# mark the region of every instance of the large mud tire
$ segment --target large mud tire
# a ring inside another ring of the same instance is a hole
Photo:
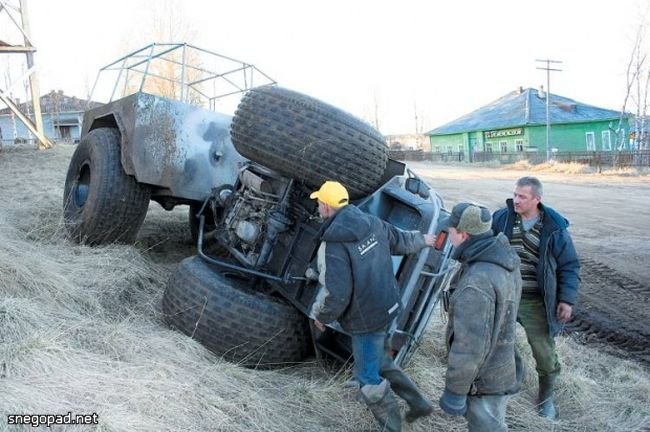
[[[378,188],[387,165],[388,149],[382,135],[367,123],[337,108],[305,95],[279,87],[261,87],[250,91],[244,96],[238,107],[232,122],[231,133],[232,141],[237,150],[245,157],[304,183],[314,190],[326,180],[337,180],[344,184],[353,199],[373,193]]]
[[[221,273],[197,256],[187,258],[180,263],[172,275],[163,296],[162,308],[167,323],[199,341],[210,350],[232,362],[251,367],[276,367],[300,361],[308,353],[310,345],[310,333],[306,317],[284,300],[252,290],[246,281],[232,274]]]
[[[134,241],[146,215],[150,198],[150,188],[137,182],[135,178],[126,174],[122,167],[120,159],[120,137],[117,129],[107,128],[99,128],[91,131],[82,138],[70,161],[64,189],[64,220],[67,230],[75,241],[90,244],[129,243]]]

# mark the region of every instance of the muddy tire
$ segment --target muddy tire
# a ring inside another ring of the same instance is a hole
[[[305,316],[283,299],[270,296],[250,289],[246,281],[230,273],[220,273],[197,256],[184,259],[175,270],[164,292],[162,306],[165,319],[167,323],[197,340],[212,351],[228,360],[245,366],[258,367],[280,366],[300,361],[308,352],[310,344],[309,327]]]
[[[100,128],[91,131],[82,138],[71,159],[65,183],[63,204],[65,225],[72,238],[76,241],[89,244],[129,243],[134,241],[146,215],[150,197],[150,190],[148,186],[138,183],[135,178],[126,174],[122,167],[120,159],[120,136],[117,130],[109,128]]]
[[[311,189],[317,189],[325,180],[337,180],[344,184],[353,199],[370,194],[378,188],[387,164],[388,150],[382,135],[367,123],[339,109],[311,97],[279,87],[261,87],[248,92],[241,101],[234,116],[231,129],[232,142],[238,151],[245,157],[304,183]]]

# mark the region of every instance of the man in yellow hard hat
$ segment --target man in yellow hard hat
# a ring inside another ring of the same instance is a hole
[[[365,213],[350,203],[347,190],[340,182],[326,181],[310,198],[318,200],[319,213],[326,221],[327,226],[322,235],[318,254],[319,290],[311,310],[316,326],[323,332],[326,324],[337,320],[343,329],[351,335],[354,360],[355,378],[359,381],[361,397],[385,431],[401,431],[401,418],[398,404],[391,389],[406,401],[410,407],[405,419],[410,422],[432,413],[433,409],[431,402],[422,395],[415,384],[395,364],[385,351],[385,343],[389,328],[400,309],[398,286],[394,276],[391,255],[403,255],[417,252],[425,247],[434,245],[435,236],[417,231],[403,231],[370,214]]]

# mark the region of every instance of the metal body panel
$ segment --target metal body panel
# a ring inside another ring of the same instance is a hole
[[[121,133],[122,165],[126,173],[135,177],[139,182],[159,187],[156,193],[189,200],[204,200],[212,188],[225,184],[234,184],[240,166],[245,160],[235,149],[231,142],[229,133],[232,117],[176,101],[144,93],[138,93],[85,112],[82,136],[95,128],[116,123]]]

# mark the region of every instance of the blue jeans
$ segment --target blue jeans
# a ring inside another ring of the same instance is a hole
[[[372,333],[356,334],[351,336],[354,361],[354,368],[355,376],[361,386],[368,385],[376,385],[381,383],[383,379],[380,374],[380,370],[384,361],[386,355],[384,347],[385,341],[387,335],[385,331]]]

